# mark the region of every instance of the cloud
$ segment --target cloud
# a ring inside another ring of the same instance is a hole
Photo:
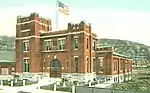
[[[150,42],[148,41],[149,37],[149,33],[150,29],[149,24],[150,26],[150,13],[148,12],[142,12],[126,10],[122,11],[121,10],[101,9],[87,9],[89,10],[83,9],[81,10],[71,7],[71,12],[69,17],[62,15],[64,14],[59,14],[59,28],[61,29],[65,29],[67,26],[67,22],[80,22],[81,20],[85,20],[88,22],[92,23],[92,28],[94,32],[98,34],[98,37],[103,38],[116,38],[134,41],[149,45],[150,45]],[[38,12],[41,16],[50,18],[52,19],[53,27],[55,27],[56,21],[55,23],[56,18],[56,14],[55,5],[54,6],[38,5],[27,5],[29,6],[18,7],[8,8],[4,10],[0,9],[1,14],[0,17],[0,27],[1,25],[0,35],[15,35],[16,25],[15,27],[16,21],[16,16],[19,15],[28,15],[33,12]]]

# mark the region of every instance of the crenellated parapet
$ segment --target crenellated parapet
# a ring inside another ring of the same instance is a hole
[[[68,30],[71,31],[87,31],[85,32],[91,33],[91,24],[89,22],[89,24],[84,21],[80,21],[82,22],[76,24],[72,23],[68,23]]]
[[[102,47],[97,47],[97,49],[95,50],[103,52],[105,51],[106,52],[114,52],[114,47],[112,46],[100,46]]]
[[[17,16],[17,24],[31,21],[35,20],[39,22],[44,24],[51,25],[51,19],[47,18],[40,17],[38,13],[34,12],[35,13],[32,13],[28,16],[20,16],[22,15]]]

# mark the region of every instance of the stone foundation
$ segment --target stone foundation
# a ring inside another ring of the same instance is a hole
[[[6,80],[13,79],[15,77],[11,75],[0,75],[0,80]]]
[[[130,72],[128,73],[116,75],[111,75],[107,76],[103,75],[104,76],[101,75],[97,76],[97,79],[104,82],[111,83],[119,83],[131,80],[132,78],[132,73]]]
[[[25,72],[23,73],[16,73],[16,75],[19,75],[19,79],[21,80],[26,79],[34,81],[36,81],[42,78],[43,74],[44,73],[31,73]]]
[[[86,82],[90,81],[88,80],[93,81],[94,78],[96,78],[96,74],[94,73],[88,73],[84,74],[80,73],[62,73],[62,78],[70,78],[75,81],[79,81]]]

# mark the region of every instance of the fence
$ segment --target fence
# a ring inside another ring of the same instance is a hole
[[[138,92],[130,90],[120,90],[114,89],[113,91],[113,89],[99,88],[89,87],[77,86],[75,91],[77,92],[75,93],[150,93],[150,91],[148,92]]]

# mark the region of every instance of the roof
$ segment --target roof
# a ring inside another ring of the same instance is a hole
[[[111,50],[114,51],[114,47],[112,46],[98,46],[97,48],[97,52],[98,51],[104,50],[103,49],[107,51],[107,50]]]
[[[124,55],[114,52],[113,51],[113,55],[114,55],[126,58],[131,59],[129,56]]]
[[[98,50],[99,53],[99,51],[102,52],[112,52],[113,54],[114,55],[119,56],[125,58],[131,59],[131,57],[117,53],[114,51],[114,47],[112,46],[99,46],[101,47],[97,47],[97,49],[106,49],[104,51]],[[105,48],[111,48],[109,49],[113,51],[109,51]]]
[[[0,51],[0,62],[15,62],[15,51]]]
[[[103,48],[115,48],[112,46],[99,46],[97,47],[98,49]],[[98,45],[99,45],[99,44],[98,43]]]

